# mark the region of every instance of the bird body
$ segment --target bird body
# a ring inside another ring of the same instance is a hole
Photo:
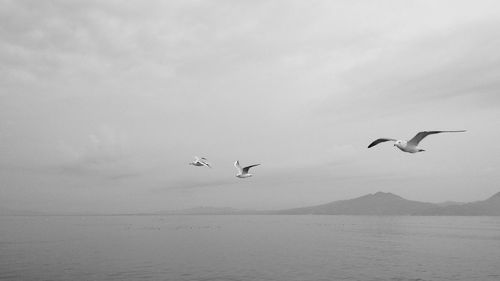
[[[249,171],[250,168],[260,165],[261,164],[256,164],[248,166],[247,166],[243,168],[240,166],[239,161],[236,161],[234,164],[235,168],[239,171],[238,172],[236,175],[236,177],[241,178],[247,178],[253,176],[253,174],[250,174]]]
[[[254,175],[249,173],[247,174],[240,174],[236,175],[236,177],[241,178],[247,178],[252,176]]]
[[[408,141],[392,139],[393,138],[380,138],[372,142],[368,147],[368,149],[380,143],[388,141],[394,141],[394,145],[402,151],[409,153],[414,153],[426,151],[423,149],[419,149],[418,145],[423,139],[429,135],[441,133],[464,132],[466,130],[457,130],[455,131],[423,131],[416,134],[412,139]]]
[[[189,165],[198,166],[205,166],[211,168],[210,164],[208,163],[206,158],[202,157],[202,158],[195,156],[195,160],[189,163]]]
[[[394,147],[395,146],[401,150],[401,151],[411,153],[415,153],[425,151],[425,150],[417,148],[417,146],[411,144],[406,141],[402,140],[398,140],[394,143]]]

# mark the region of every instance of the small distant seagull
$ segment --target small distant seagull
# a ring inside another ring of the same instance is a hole
[[[198,166],[206,166],[210,168],[211,168],[210,164],[208,163],[206,158],[203,158],[205,157],[200,158],[194,155],[195,159],[194,161],[189,163],[189,165]]]
[[[368,149],[380,143],[388,141],[395,141],[394,145],[404,152],[413,153],[426,151],[417,147],[422,140],[429,135],[441,133],[464,132],[466,130],[456,130],[454,131],[423,131],[416,134],[412,139],[408,141],[392,139],[393,138],[380,138],[372,142],[368,147]]]
[[[234,164],[234,165],[238,171],[238,173],[236,176],[236,177],[241,178],[245,178],[253,176],[253,174],[248,173],[250,168],[260,165],[261,164],[256,164],[252,165],[242,168],[239,163],[239,161],[236,161]]]

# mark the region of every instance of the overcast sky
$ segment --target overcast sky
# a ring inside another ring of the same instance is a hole
[[[350,198],[379,191],[393,192],[408,199],[435,202],[448,200],[469,201],[485,199],[500,190],[500,7],[499,1],[330,1],[0,1],[0,206],[15,209],[53,211],[142,212],[204,206],[223,206],[254,209],[273,209],[303,206]],[[466,129],[467,133],[430,136],[420,144],[427,152],[416,154],[403,153],[388,142],[367,150],[368,143],[379,137],[409,139],[420,130],[453,130]],[[251,179],[237,179],[233,163],[236,159],[243,165],[260,163]],[[195,155],[208,158],[214,169],[187,165]]]

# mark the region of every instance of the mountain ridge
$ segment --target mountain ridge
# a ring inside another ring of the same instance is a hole
[[[419,202],[405,199],[398,195],[386,192],[376,192],[376,193],[364,195],[353,199],[341,200],[313,206],[298,208],[288,209],[276,211],[277,214],[309,214],[332,215],[412,215],[426,209],[435,207],[433,203]]]
[[[209,212],[204,213],[201,208],[195,208],[187,209],[186,212],[181,211],[170,212],[170,214],[194,214],[201,215],[205,214],[232,215],[242,214],[271,215],[355,215],[412,216],[500,216],[500,192],[496,193],[485,200],[466,203],[449,201],[441,203],[433,203],[410,200],[389,192],[382,192],[378,192],[364,195],[356,198],[334,201],[317,205],[302,207],[277,210],[265,210],[261,211],[255,210],[241,210],[230,208],[217,208],[219,207],[208,208]],[[192,212],[192,210],[197,210],[197,212]]]
[[[409,200],[392,193],[379,191],[379,192],[368,194],[354,198],[329,202],[317,205],[276,210],[245,210],[228,207],[197,207],[180,210],[162,211],[146,213],[114,213],[110,214],[102,213],[49,213],[21,210],[13,210],[0,206],[0,216],[65,215],[356,215],[411,216],[500,216],[500,191],[494,194],[485,200],[470,202],[461,202],[447,201],[440,203],[432,203]]]

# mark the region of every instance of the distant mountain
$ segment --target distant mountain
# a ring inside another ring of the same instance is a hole
[[[275,211],[272,213],[279,214],[313,214],[336,215],[411,215],[434,216],[438,215],[443,216],[500,216],[500,192],[485,200],[467,203],[453,202],[449,201],[442,203],[428,203],[408,200],[391,193],[379,192],[348,200],[336,201],[329,203],[315,206],[291,209]]]
[[[462,205],[467,203],[463,202],[449,201],[448,201],[443,202],[437,203],[435,204],[441,207],[453,206],[458,205]]]
[[[347,200],[337,201],[325,204],[315,206],[291,209],[276,211],[273,213],[278,214],[311,214],[334,215],[413,215],[424,211],[428,209],[435,208],[436,204],[408,200],[391,193],[378,192],[374,194],[370,194],[353,199]]]
[[[400,216],[405,215],[413,215],[432,216],[436,215],[449,216],[500,216],[500,192],[487,199],[488,200],[466,203],[448,201],[441,203],[430,203],[408,200],[391,193],[378,192],[352,199],[337,201],[319,205],[299,208],[269,211],[264,211],[242,210],[230,208],[204,207],[200,207],[176,211],[162,212],[158,214],[199,215],[396,215]]]
[[[448,201],[441,203],[430,203],[408,200],[391,193],[377,192],[352,199],[336,201],[319,205],[291,209],[262,211],[254,210],[244,210],[227,207],[198,207],[188,209],[139,214],[135,213],[112,214],[110,215],[307,215],[396,215],[400,216],[407,215],[434,216],[500,216],[500,191],[486,200],[467,203]],[[28,216],[51,215],[109,215],[111,214],[86,213],[46,213],[22,210],[15,210],[6,208],[0,206],[0,216]]]
[[[500,192],[495,194],[489,198],[483,201],[479,201],[457,205],[453,205],[442,207],[437,207],[430,209],[424,211],[419,214],[424,215],[432,215],[455,216],[500,216]]]

